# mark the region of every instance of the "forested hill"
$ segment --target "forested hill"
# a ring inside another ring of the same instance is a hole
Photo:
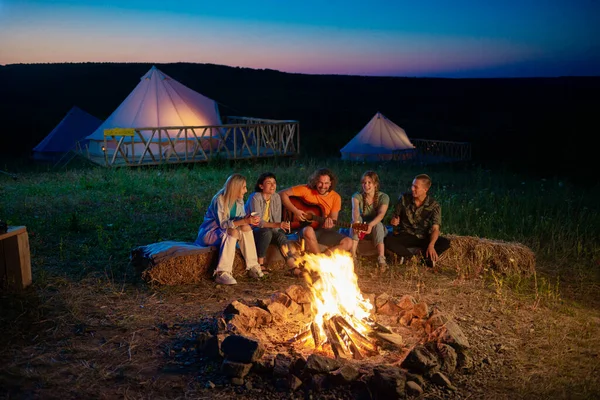
[[[495,79],[448,79],[375,77],[291,74],[270,70],[258,70],[206,64],[175,63],[155,65],[166,74],[219,103],[222,116],[232,115],[279,119],[292,119],[300,122],[302,148],[304,153],[339,156],[339,150],[379,111],[406,130],[408,137],[473,142],[475,159],[517,162],[539,169],[561,169],[567,166],[591,167],[592,150],[589,142],[597,132],[596,116],[599,109],[600,77],[575,78]],[[19,64],[0,66],[0,153],[28,156],[32,148],[44,138],[74,105],[101,119],[107,118],[132,90],[153,64],[127,63],[70,63],[66,64]]]

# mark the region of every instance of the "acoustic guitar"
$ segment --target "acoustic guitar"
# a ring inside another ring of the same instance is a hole
[[[292,211],[288,210],[284,205],[283,212],[282,221],[290,221],[291,230],[296,230],[301,229],[307,226],[311,226],[315,229],[320,228],[326,219],[325,212],[321,205],[306,202],[303,198],[295,196],[290,196],[289,198],[292,204],[297,208],[305,212],[307,220],[301,222]],[[368,224],[364,223],[351,223],[338,220],[334,220],[334,226],[346,228],[351,228],[360,232],[368,231]]]

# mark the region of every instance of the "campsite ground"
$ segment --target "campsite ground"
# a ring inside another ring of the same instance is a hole
[[[258,283],[241,276],[236,287],[217,286],[210,280],[183,286],[149,286],[128,263],[132,247],[167,240],[191,241],[210,199],[233,169],[253,178],[265,170],[275,171],[281,187],[302,181],[322,160],[298,160],[291,165],[243,163],[176,168],[106,170],[93,167],[23,171],[15,180],[0,175],[0,216],[11,225],[27,225],[30,239],[34,284],[22,293],[0,293],[0,396],[7,399],[160,398],[353,398],[352,387],[310,394],[304,387],[293,393],[276,391],[271,378],[253,374],[248,380],[252,385],[232,386],[219,373],[219,364],[199,356],[186,341],[199,329],[203,318],[220,313],[232,300],[264,298],[298,281],[277,271]],[[434,274],[414,265],[395,265],[388,275],[373,275],[373,260],[363,259],[357,271],[359,287],[366,293],[400,296],[406,294],[439,307],[456,321],[471,344],[475,366],[469,374],[456,373],[450,378],[458,390],[447,392],[428,384],[422,398],[582,398],[599,398],[600,388],[597,378],[600,361],[600,268],[598,246],[598,187],[577,187],[562,179],[536,178],[469,167],[432,166],[426,169],[434,178],[434,193],[445,211],[443,232],[521,242],[536,252],[536,274],[501,273],[492,269],[468,279],[459,266]],[[404,191],[421,166],[345,163],[329,160],[327,165],[340,172],[339,190],[345,200],[357,189],[359,178],[366,168],[376,169],[391,198]]]
[[[275,273],[260,283],[241,278],[237,287],[219,287],[210,282],[174,288],[148,288],[142,284],[135,286],[91,279],[78,282],[55,280],[36,286],[21,296],[1,299],[12,319],[3,323],[2,371],[0,378],[4,398],[15,399],[37,398],[58,399],[85,398],[243,398],[254,399],[305,398],[310,392],[303,387],[294,393],[276,391],[271,378],[253,374],[247,381],[252,385],[234,386],[218,374],[219,364],[185,349],[202,318],[219,314],[234,298],[250,301],[266,297],[298,281],[279,273]],[[471,343],[475,366],[469,374],[455,374],[451,379],[457,391],[444,391],[430,384],[421,398],[499,398],[503,399],[528,398],[597,398],[600,388],[597,380],[600,342],[600,311],[590,305],[582,305],[567,298],[553,298],[557,293],[546,293],[535,299],[488,280],[459,280],[451,273],[434,274],[415,267],[395,266],[391,275],[379,276],[369,274],[374,262],[365,261],[359,272],[359,284],[364,293],[411,294],[421,301],[435,304],[454,318]],[[311,398],[355,398],[356,392],[350,387],[313,393]]]

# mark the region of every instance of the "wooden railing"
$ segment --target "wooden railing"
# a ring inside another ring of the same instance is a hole
[[[294,156],[299,154],[299,123],[295,121],[286,121],[264,120],[254,118],[234,117],[239,123],[215,126],[179,127],[155,127],[134,129],[123,135],[115,134],[115,130],[107,130],[103,141],[92,141],[82,150],[82,154],[95,163],[107,166],[132,166],[203,162],[216,158],[227,159],[239,159],[284,156]]]
[[[410,139],[415,147],[414,152],[410,157],[406,151],[402,150],[394,152],[394,160],[413,160],[427,162],[442,162],[467,161],[471,159],[471,144],[468,142],[459,142],[423,139]]]

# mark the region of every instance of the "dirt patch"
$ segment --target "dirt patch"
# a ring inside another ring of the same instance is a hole
[[[0,350],[0,392],[4,398],[228,398],[233,397],[253,399],[305,398],[311,390],[280,391],[271,378],[253,375],[241,386],[234,385],[220,373],[220,364],[196,352],[190,340],[206,321],[219,314],[233,300],[252,302],[299,282],[281,272],[276,272],[259,282],[240,277],[236,286],[225,288],[205,279],[193,285],[151,288],[144,284],[122,285],[95,280],[73,283],[57,279],[44,285],[34,284],[30,291],[18,296],[2,295],[2,346]],[[373,274],[371,265],[366,262],[358,269],[359,285],[363,292],[401,297],[408,294],[421,301],[438,306],[457,321],[471,345],[473,366],[469,374],[455,374],[452,378],[456,391],[448,391],[433,384],[426,387],[425,398],[593,398],[600,394],[600,386],[596,379],[600,356],[600,316],[599,311],[559,302],[546,305],[507,288],[481,280],[456,280],[456,274],[433,274],[418,266],[396,265],[385,276]],[[354,398],[360,387],[343,387],[319,392],[318,398]]]

